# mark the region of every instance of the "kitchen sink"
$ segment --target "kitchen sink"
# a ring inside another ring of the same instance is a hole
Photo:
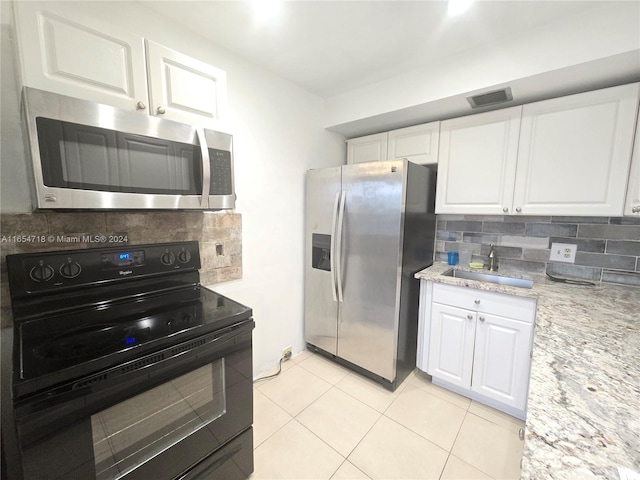
[[[491,273],[472,272],[463,270],[453,269],[449,269],[441,275],[457,278],[461,278],[465,279],[498,284],[522,288],[533,288],[533,281],[528,279],[509,277]]]

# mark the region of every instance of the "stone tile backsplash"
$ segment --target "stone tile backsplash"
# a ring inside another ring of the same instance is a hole
[[[242,278],[242,221],[241,214],[222,212],[152,211],[148,212],[39,212],[23,214],[1,214],[0,219],[0,235],[2,239],[0,246],[0,306],[2,310],[2,324],[6,325],[10,316],[6,314],[10,307],[10,300],[5,258],[7,254],[98,247],[195,240],[199,241],[201,257],[200,279],[203,286]],[[216,244],[222,244],[223,255],[216,255]]]
[[[474,261],[485,262],[491,244],[496,244],[500,266],[516,270],[553,274],[582,279],[640,286],[640,219],[631,217],[502,216],[452,215],[437,215],[436,260],[446,261],[446,252],[451,251],[465,252]],[[565,243],[578,245],[575,264],[549,261],[551,243]]]

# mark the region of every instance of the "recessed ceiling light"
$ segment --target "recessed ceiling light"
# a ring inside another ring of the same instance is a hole
[[[456,16],[461,14],[468,10],[474,0],[448,0],[448,16]]]
[[[281,9],[283,4],[283,0],[251,0],[251,5],[254,12],[254,16],[257,21],[264,22],[269,21],[277,17]]]

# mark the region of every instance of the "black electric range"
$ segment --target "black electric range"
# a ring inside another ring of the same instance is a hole
[[[170,383],[203,367],[216,372],[206,385],[208,405],[214,403],[214,397],[235,400],[242,409],[225,405],[223,417],[196,424],[195,432],[182,433],[162,447],[162,454],[155,452],[169,426],[159,426],[157,435],[143,436],[124,450],[143,453],[126,455],[127,460],[111,460],[106,468],[94,444],[93,460],[67,471],[50,465],[32,467],[35,462],[22,460],[25,478],[56,478],[93,471],[95,478],[141,478],[162,471],[162,478],[177,478],[204,468],[202,462],[220,455],[225,444],[250,430],[252,421],[251,404],[251,332],[253,325],[251,309],[199,284],[200,255],[197,241],[11,255],[7,259],[14,323],[12,392],[17,442],[24,458],[42,456],[42,450],[52,439],[64,443],[58,433],[84,424],[82,429],[96,436],[96,419],[100,412],[127,402],[155,388],[167,388]],[[194,450],[196,438],[201,442],[204,433],[219,425],[224,432],[207,449],[197,448],[178,465],[166,466],[168,461],[176,462],[170,452]],[[253,467],[247,459],[236,478],[246,478]],[[149,410],[137,420],[148,425],[158,415]],[[92,450],[74,440],[67,446],[82,450]],[[114,458],[124,457],[121,451],[115,451]],[[177,430],[187,430],[178,420]],[[185,406],[190,403],[185,393]],[[116,441],[109,437],[108,445]]]

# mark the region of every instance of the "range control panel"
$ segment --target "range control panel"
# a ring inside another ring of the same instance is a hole
[[[140,278],[177,271],[199,270],[201,266],[198,241],[155,244],[70,250],[49,252],[7,255],[7,265],[12,299],[36,293],[44,293],[70,287],[88,286],[106,282],[114,282]]]

